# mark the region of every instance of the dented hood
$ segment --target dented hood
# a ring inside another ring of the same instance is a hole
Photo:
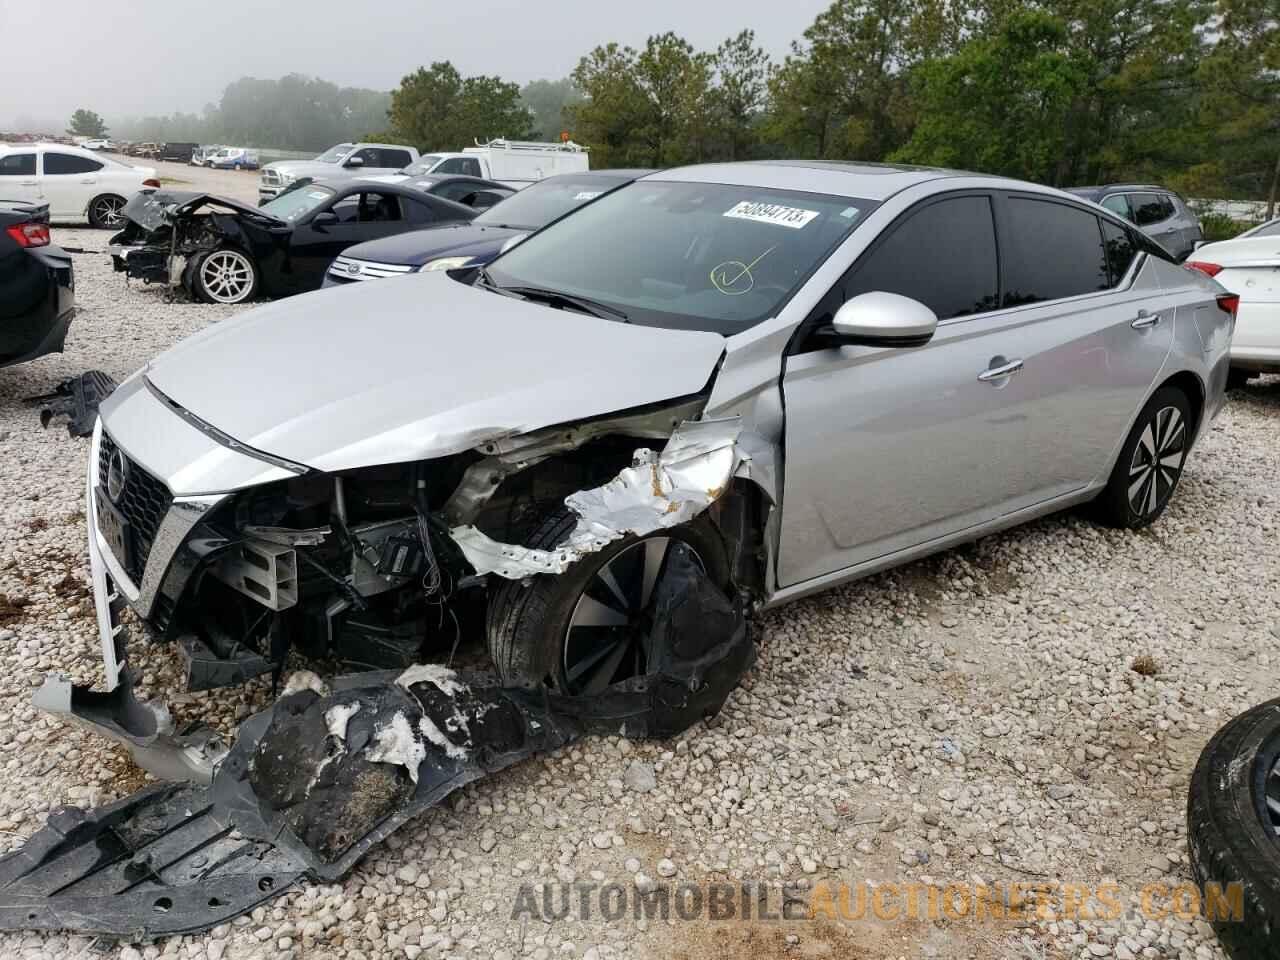
[[[249,446],[323,471],[451,455],[495,438],[697,393],[707,385],[725,347],[720,335],[628,325],[516,299],[459,283],[444,273],[430,273],[319,291],[258,308],[187,339],[151,363],[144,374],[157,389],[192,415]]]

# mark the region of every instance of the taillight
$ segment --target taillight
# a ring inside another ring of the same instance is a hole
[[[155,178],[148,178],[143,181],[143,187],[158,188],[161,186],[161,182]]]
[[[1209,262],[1199,261],[1186,261],[1184,266],[1202,272],[1211,277],[1216,275],[1224,269],[1221,265]]]
[[[10,237],[21,247],[26,248],[44,246],[50,244],[50,233],[47,225],[38,223],[24,223],[6,227],[6,234]]]
[[[1240,301],[1240,297],[1235,294],[1225,294],[1217,297],[1217,303],[1220,309],[1235,317],[1238,311]]]

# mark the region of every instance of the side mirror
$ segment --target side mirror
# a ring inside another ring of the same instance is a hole
[[[316,214],[311,222],[313,226],[327,226],[339,223],[339,218],[337,214],[331,210],[325,210]]]
[[[830,326],[817,331],[825,346],[858,345],[880,347],[911,347],[925,345],[935,333],[938,321],[932,310],[918,301],[893,293],[874,291],[856,296],[846,302],[837,310]]]
[[[360,167],[364,165],[364,159],[358,155],[350,158],[345,162],[344,166],[350,168]]]

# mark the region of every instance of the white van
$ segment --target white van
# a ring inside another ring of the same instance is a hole
[[[552,143],[498,140],[466,148],[461,152],[433,152],[422,156],[419,161],[396,174],[369,178],[386,182],[396,182],[428,174],[457,174],[477,177],[503,183],[518,189],[550,176],[569,173],[580,173],[589,170],[588,149],[572,142]]]

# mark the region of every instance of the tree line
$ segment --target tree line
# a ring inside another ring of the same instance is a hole
[[[609,42],[585,53],[569,77],[519,86],[498,76],[464,76],[447,60],[417,69],[388,94],[292,75],[276,80],[239,79],[200,115],[145,118],[116,132],[141,139],[187,139],[318,150],[340,140],[369,136],[413,144],[423,150],[459,149],[479,138],[558,139],[562,133],[592,149],[592,166],[660,167],[704,161],[797,157],[944,165],[1063,186],[1124,180],[1160,181],[1197,197],[1275,198],[1280,181],[1280,1],[1272,0],[835,0],[775,62],[746,29],[709,50],[698,50],[672,31],[652,36],[639,48]]]

